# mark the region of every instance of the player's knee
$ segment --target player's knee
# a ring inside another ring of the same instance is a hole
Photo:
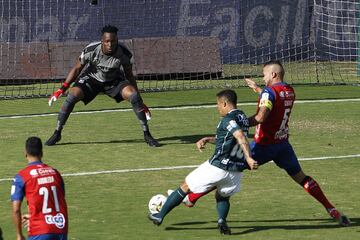
[[[225,197],[221,195],[217,190],[215,196],[216,201],[228,201],[230,197]]]
[[[66,101],[70,104],[75,104],[81,100],[83,98],[79,95],[75,95],[71,93],[69,93],[66,99]]]
[[[299,184],[303,187],[306,187],[304,186],[308,185],[309,181],[310,183],[312,179],[311,177],[306,175]]]
[[[61,109],[64,112],[68,111],[70,110],[71,112],[75,104],[79,101],[80,101],[80,98],[79,97],[74,95],[71,93],[69,93],[62,106]]]
[[[190,191],[190,189],[185,180],[180,186],[180,188],[181,188],[183,192],[188,194]]]
[[[140,105],[142,104],[142,100],[140,95],[139,93],[135,91],[135,92],[132,93],[128,98],[129,102],[133,105]]]

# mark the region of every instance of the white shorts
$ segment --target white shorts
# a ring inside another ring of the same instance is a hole
[[[186,176],[185,180],[191,191],[195,193],[203,193],[208,191],[216,187],[219,194],[224,197],[228,197],[240,191],[240,181],[242,176],[242,172],[226,171],[210,164],[209,161],[206,161]]]

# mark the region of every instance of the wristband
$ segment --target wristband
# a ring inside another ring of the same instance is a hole
[[[60,90],[61,88],[64,92],[65,91],[69,88],[70,84],[66,82],[64,82],[61,87]]]

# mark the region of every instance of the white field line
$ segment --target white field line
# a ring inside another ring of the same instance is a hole
[[[217,106],[215,105],[200,105],[198,106],[191,106],[169,107],[158,107],[150,108],[151,111],[164,111],[175,110],[194,109],[209,108],[213,108]],[[360,101],[360,98],[355,98],[351,99],[334,99],[312,100],[299,100],[295,101],[296,104],[317,103],[326,103],[341,102],[345,102]],[[3,119],[11,119],[32,118],[39,117],[56,116],[59,114],[57,113],[47,113],[43,114],[34,114],[20,115],[0,116],[0,120]],[[126,109],[121,109],[99,110],[85,111],[77,112],[73,112],[72,115],[85,114],[103,113],[120,112],[126,112],[133,111],[132,109],[128,108]],[[258,104],[254,102],[252,103],[238,103],[239,107],[244,106],[254,105]]]
[[[102,171],[86,172],[72,173],[68,173],[62,174],[63,177],[84,176],[94,175],[105,174],[121,173],[138,172],[156,171],[169,170],[186,169],[191,168],[195,168],[199,165],[184,165],[182,166],[171,166],[165,167],[149,168],[127,169],[110,170]],[[360,154],[353,154],[355,155],[334,156],[315,157],[309,158],[299,158],[299,161],[322,160],[333,159],[358,158],[360,158]],[[10,181],[13,179],[11,178],[2,178],[4,179],[0,179],[0,182],[5,181]]]

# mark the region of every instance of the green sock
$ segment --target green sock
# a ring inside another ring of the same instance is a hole
[[[216,199],[217,201],[217,206],[216,204],[218,215],[218,220],[221,221],[226,221],[227,216],[229,212],[230,206],[229,197],[225,198],[221,197]]]
[[[183,192],[181,188],[179,188],[169,195],[165,203],[158,214],[156,214],[156,217],[164,218],[172,209],[180,204],[187,194],[184,192]]]

